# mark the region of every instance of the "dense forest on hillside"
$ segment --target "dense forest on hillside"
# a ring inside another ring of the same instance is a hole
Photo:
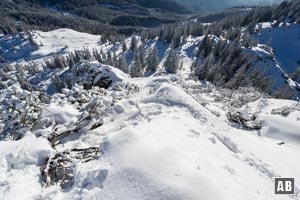
[[[80,52],[75,52],[67,57],[56,56],[44,66],[48,68],[64,68],[68,66],[72,67],[82,59],[90,60],[92,58],[102,63],[110,64],[135,77],[141,76],[157,71],[157,51],[156,47],[146,54],[144,47],[146,41],[156,39],[165,44],[171,44],[171,49],[168,53],[164,66],[167,73],[176,73],[180,66],[178,59],[178,51],[186,42],[187,36],[204,36],[203,40],[199,45],[193,56],[193,62],[191,66],[192,75],[202,80],[206,80],[219,86],[236,89],[240,87],[251,86],[279,98],[293,98],[293,92],[285,85],[280,88],[274,88],[273,82],[266,68],[256,68],[252,66],[261,58],[246,51],[256,46],[257,42],[252,35],[258,33],[261,27],[257,26],[260,22],[272,22],[272,26],[277,27],[289,23],[300,23],[300,4],[298,0],[284,2],[279,5],[260,7],[253,7],[245,13],[236,8],[236,14],[230,14],[220,17],[221,12],[210,16],[213,22],[209,25],[198,22],[198,17],[174,23],[172,16],[167,19],[160,18],[158,23],[167,23],[155,28],[141,28],[139,24],[143,24],[145,19],[151,26],[157,26],[156,22],[157,18],[148,15],[146,7],[137,7],[141,15],[137,17],[127,13],[125,18],[123,12],[115,17],[108,23],[111,17],[120,11],[108,9],[101,7],[98,1],[89,0],[76,3],[70,1],[60,4],[54,0],[47,2],[52,6],[61,11],[68,11],[79,16],[74,17],[70,14],[59,14],[54,9],[40,8],[44,1],[32,1],[32,7],[26,7],[23,0],[19,0],[19,5],[14,1],[7,1],[1,2],[4,16],[7,20],[1,22],[2,32],[7,33],[29,29],[48,30],[63,27],[73,28],[80,31],[102,34],[102,42],[114,43],[119,42],[124,43],[124,33],[134,33],[130,49],[133,53],[134,57],[132,65],[133,70],[129,71],[124,57],[116,58],[112,52],[106,55],[96,50],[92,53],[87,50]],[[291,75],[295,81],[300,79],[297,71]],[[142,45],[138,47],[136,36],[141,38]],[[127,2],[123,1],[117,5],[128,6]],[[124,21],[128,24],[135,22],[128,27],[124,26]],[[88,10],[89,15],[84,14],[84,9]],[[95,11],[89,7],[94,4]],[[13,18],[19,23],[16,25]],[[212,19],[221,19],[216,22]],[[102,9],[100,13],[98,9]]]
[[[285,188],[289,195],[276,195],[276,177],[289,177],[300,181],[300,0],[176,0],[0,0],[0,200],[60,200],[69,199],[134,200],[225,200],[238,199],[249,200],[300,199],[300,189],[297,184]],[[266,3],[273,1],[283,3],[271,5]],[[237,6],[222,10],[231,5]]]
[[[105,32],[125,34],[129,35],[143,27],[156,27],[164,23],[173,23],[184,18],[184,16],[161,9],[153,9],[140,6],[141,2],[137,3],[122,1],[111,2],[109,4],[105,1],[86,0],[84,1],[63,1],[25,0],[16,0],[12,1],[8,0],[0,1],[0,16],[1,20],[0,25],[0,31],[4,33],[11,33],[22,30],[35,29],[47,31],[59,28],[71,28],[75,30],[97,34],[101,34]],[[182,8],[174,7],[174,10],[182,10]]]

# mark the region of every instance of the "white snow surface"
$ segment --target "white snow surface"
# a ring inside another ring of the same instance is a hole
[[[299,199],[299,188],[296,184],[296,194],[290,196],[274,195],[274,177],[293,177],[300,181],[299,132],[299,122],[300,112],[293,112],[287,117],[271,114],[272,109],[294,105],[294,101],[266,99],[261,99],[256,102],[247,104],[244,108],[251,112],[261,108],[259,118],[262,122],[263,127],[262,131],[249,131],[231,125],[223,115],[217,117],[190,95],[186,93],[183,87],[171,77],[150,77],[130,80],[131,84],[137,85],[140,89],[134,94],[115,102],[104,119],[104,124],[97,129],[80,134],[76,140],[71,140],[57,146],[56,150],[52,149],[46,137],[36,136],[29,132],[25,137],[18,141],[0,141],[0,180],[0,199],[118,199],[122,200],[159,199],[201,199],[206,200],[259,199]],[[69,191],[61,191],[59,186],[43,187],[39,179],[39,168],[48,156],[61,149],[97,146],[103,151],[103,155],[98,159],[85,163],[76,162],[75,183]],[[52,103],[45,109],[53,114],[57,123],[70,124],[80,115],[73,105],[65,104],[56,105]],[[208,104],[219,108],[219,112],[225,113],[224,106],[211,100]],[[115,95],[116,91],[108,90],[107,99]],[[193,81],[188,81],[184,87],[189,87]],[[208,99],[204,94],[196,94]],[[42,115],[47,117],[47,111]],[[277,144],[285,141],[284,145]]]
[[[270,45],[274,51],[276,58],[283,70],[288,71],[286,72],[292,73],[295,69],[300,67],[300,56],[299,58],[300,50],[300,28],[298,24],[293,24],[282,26],[276,28],[272,27],[270,23],[262,23],[262,29],[259,35],[257,36],[259,41],[262,43]]]
[[[1,48],[3,52],[3,57],[6,57],[8,61],[13,61],[22,62],[26,63],[26,61],[34,60],[38,63],[43,62],[45,58],[49,58],[53,55],[58,54],[65,54],[71,51],[78,50],[84,48],[90,48],[99,47],[101,42],[100,43],[101,36],[97,35],[93,35],[86,33],[79,32],[69,29],[59,29],[47,32],[37,31],[32,31],[33,39],[39,46],[32,46],[29,42],[27,38],[21,39],[18,35],[12,36],[2,36],[0,39]]]
[[[17,141],[0,141],[0,199],[22,199],[27,200],[49,199],[62,200],[73,199],[138,200],[189,200],[229,200],[238,199],[261,200],[300,199],[300,131],[300,112],[296,110],[285,116],[272,113],[273,110],[294,105],[296,101],[268,99],[261,99],[247,104],[241,109],[246,112],[254,113],[259,110],[257,120],[263,125],[261,130],[247,130],[226,120],[227,106],[217,101],[207,93],[188,92],[195,86],[202,88],[201,83],[186,79],[195,49],[203,38],[188,37],[186,44],[180,50],[180,60],[184,62],[183,69],[177,76],[158,76],[132,79],[112,67],[109,67],[116,76],[115,87],[119,84],[136,85],[138,89],[134,92],[109,88],[99,95],[107,107],[103,125],[93,130],[80,132],[52,149],[48,137],[54,124],[58,124],[59,130],[69,130],[78,120],[82,114],[79,110],[78,105],[67,102],[65,98],[58,95],[56,100],[45,106],[40,116],[51,124],[38,132],[28,131],[24,137]],[[118,56],[122,49],[120,45],[114,46],[100,43],[100,37],[65,29],[61,29],[46,33],[38,31],[33,34],[37,41],[42,42],[43,46],[35,47],[29,46],[27,40],[16,40],[12,38],[1,38],[0,42],[6,56],[17,62],[32,60],[40,61],[56,53],[63,53],[85,46],[89,48],[97,47],[105,52],[114,48]],[[65,149],[99,147],[103,153],[99,158],[86,163],[76,162],[74,174],[75,182],[70,190],[62,191],[58,185],[45,187],[40,179],[40,167],[44,165],[48,157]],[[295,195],[274,195],[274,177],[293,177],[296,181]],[[164,59],[165,52],[170,47],[154,40],[146,43],[147,49],[156,43],[158,47],[160,60]],[[11,44],[16,43],[17,53],[1,44]],[[255,49],[264,54],[263,49]],[[218,118],[213,111],[220,113]],[[125,43],[130,44],[130,38]],[[108,76],[114,76],[109,71]],[[201,100],[205,100],[205,105]]]
[[[129,75],[114,67],[107,65],[100,64],[99,62],[95,61],[88,63],[90,67],[90,69],[94,70],[94,72],[98,74],[95,78],[94,80],[94,84],[95,84],[102,78],[109,77],[113,84],[114,83],[119,82],[126,81],[129,79]]]
[[[50,59],[54,55],[66,55],[70,52],[72,52],[86,48],[91,50],[95,48],[99,51],[101,50],[105,53],[109,52],[114,53],[118,56],[120,56],[122,52],[122,44],[118,43],[114,45],[107,43],[101,43],[101,35],[94,35],[80,32],[69,29],[57,29],[49,32],[35,31],[31,32],[33,40],[39,45],[37,46],[31,45],[27,37],[22,39],[18,34],[11,36],[0,36],[0,48],[1,56],[12,63],[28,64],[28,62],[43,63],[45,59]],[[182,46],[180,50],[180,62],[183,61],[183,71],[190,71],[190,67],[192,62],[192,58],[197,47],[203,38],[203,37],[191,37],[187,38],[187,43]],[[145,42],[146,53],[156,43],[158,50],[158,56],[160,61],[164,61],[167,52],[170,46],[160,42],[156,39]],[[132,52],[128,50],[125,54],[128,62],[130,63],[133,57]],[[125,39],[126,46],[130,48],[131,37]],[[142,45],[139,37],[138,37],[138,45]]]

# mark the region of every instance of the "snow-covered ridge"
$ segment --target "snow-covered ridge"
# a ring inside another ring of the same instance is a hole
[[[177,74],[169,75],[159,70],[147,77],[133,78],[112,66],[102,64],[96,61],[80,61],[71,68],[42,70],[29,79],[39,89],[31,92],[17,83],[1,89],[0,102],[0,199],[120,199],[124,200],[157,199],[203,199],[207,200],[258,199],[300,199],[300,187],[296,185],[296,195],[284,196],[274,196],[274,177],[294,177],[297,181],[300,177],[300,136],[299,131],[300,107],[297,101],[266,98],[263,94],[251,88],[240,88],[235,91],[219,88],[207,83],[196,81],[189,76],[195,50],[204,37],[189,37],[178,50],[182,68]],[[0,40],[3,55],[18,64],[33,61],[41,63],[55,54],[65,55],[70,51],[86,48],[90,49],[97,48],[105,53],[113,52],[118,56],[125,54],[126,60],[131,61],[135,55],[129,50],[123,52],[121,43],[111,44],[101,42],[101,36],[95,36],[66,29],[45,33],[37,31],[33,33],[33,38],[37,45],[33,46],[28,38],[10,37],[2,36]],[[158,46],[159,68],[163,67],[170,45],[154,40],[145,41],[146,55],[154,44]],[[52,90],[54,82],[59,86],[60,82],[52,77],[68,77],[69,85],[60,91]],[[264,44],[260,44],[251,50],[264,58],[272,56]],[[16,77],[16,71],[7,74],[13,81]],[[124,42],[129,47],[132,38],[127,38]],[[141,45],[140,37],[137,44]],[[217,40],[223,39],[212,36]]]
[[[38,122],[30,129],[26,131],[24,137],[17,141],[0,141],[0,154],[1,158],[0,169],[1,186],[0,195],[1,199],[107,199],[205,199],[209,200],[220,199],[286,199],[287,196],[274,196],[274,178],[279,176],[300,178],[299,141],[300,134],[295,131],[299,129],[300,108],[298,102],[285,100],[262,99],[246,104],[238,110],[242,113],[256,115],[257,122],[262,124],[261,130],[248,130],[235,123],[229,122],[225,114],[232,108],[225,103],[234,99],[218,101],[217,97],[221,94],[218,89],[173,75],[132,79],[126,78],[127,82],[117,82],[106,90],[94,87],[90,90],[85,90],[80,86],[74,86],[72,90],[64,89],[61,94],[55,94],[48,103],[43,103]],[[65,182],[56,181],[48,167],[44,168],[47,158],[62,155],[66,162],[65,168],[71,176],[66,176]],[[10,88],[12,100],[22,99],[23,93],[19,87]],[[40,179],[41,171],[50,173],[47,182]],[[287,198],[299,199],[299,189],[296,185],[296,194]],[[243,98],[244,94],[239,94],[236,98]],[[87,151],[82,155],[80,151]]]

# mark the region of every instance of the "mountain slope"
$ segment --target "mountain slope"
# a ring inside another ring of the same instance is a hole
[[[253,6],[266,5],[270,5],[276,3],[280,3],[282,0],[236,0],[209,0],[211,1],[203,0],[177,0],[177,2],[182,4],[189,8],[191,8],[195,10],[199,10],[208,9],[215,10],[228,8],[238,6]]]
[[[300,46],[300,29],[299,25],[294,24],[290,25],[285,25],[283,24],[279,27],[275,28],[270,26],[272,24],[265,23],[261,25],[263,28],[261,32],[257,37],[261,43],[267,44],[272,47],[281,66],[283,66],[285,71],[289,73],[293,72],[300,67],[300,59],[299,55],[300,51],[299,52]]]
[[[22,0],[5,0],[0,2],[0,19],[2,19],[0,25],[0,31],[6,34],[28,29],[35,30],[37,29],[47,31],[57,28],[71,28],[80,31],[101,34],[105,32],[109,32],[113,34],[120,33],[126,34],[131,33],[142,27],[156,27],[165,23],[173,23],[184,18],[185,17],[179,14],[188,12],[185,8],[177,4],[170,4],[173,6],[166,6],[165,9],[153,9],[162,5],[158,4],[146,4],[141,1],[136,2],[122,1],[98,1],[94,0],[78,1],[74,0],[66,1]],[[170,5],[166,1],[163,5]]]
[[[29,65],[33,62],[39,65],[44,63],[46,58],[48,61],[56,59],[56,55],[63,55],[67,56],[71,52],[89,51],[89,52],[95,60],[94,49],[101,53],[102,60],[98,60],[107,64],[112,64],[120,68],[119,64],[116,60],[120,59],[120,57],[125,56],[127,65],[133,64],[134,59],[134,55],[139,53],[141,46],[145,52],[144,63],[147,59],[147,56],[155,45],[158,49],[158,68],[164,71],[164,64],[173,45],[158,39],[150,39],[143,43],[138,36],[138,44],[136,53],[129,49],[123,50],[124,44],[128,49],[131,45],[132,37],[127,38],[122,42],[110,43],[102,36],[77,32],[69,29],[59,29],[54,31],[48,32],[35,31],[31,33],[31,38],[22,34],[17,34],[12,37],[0,37],[0,41],[2,53],[0,55],[7,62]],[[286,46],[272,46],[272,44],[268,44],[270,40],[266,34],[271,34],[270,29],[277,33],[277,30],[286,31],[293,35],[297,38],[296,32],[298,29],[298,25],[292,24],[286,27],[272,28],[262,28],[258,34],[253,35],[254,38],[261,38],[259,42],[253,46],[247,48],[233,47],[229,45],[221,51],[229,51],[228,47],[236,49],[241,52],[242,56],[257,57],[256,61],[250,60],[251,64],[249,72],[241,75],[247,79],[252,77],[257,79],[256,84],[261,80],[263,85],[260,89],[268,93],[280,91],[283,93],[276,97],[292,98],[296,99],[299,95],[297,91],[299,88],[299,75],[297,75],[298,57],[298,53],[297,43],[293,40],[289,40],[295,47],[288,57],[281,53],[286,51],[291,48],[288,42]],[[205,41],[207,40],[206,36],[188,36],[176,51],[178,55],[178,62],[181,66],[177,73],[192,76],[195,70],[191,68],[197,61],[195,56]],[[220,37],[211,35],[209,40],[214,40],[223,45],[225,44],[224,40]],[[263,75],[273,82],[262,82],[263,78],[258,78]],[[251,71],[257,69],[266,74],[255,74],[256,70],[251,76]],[[286,65],[281,61],[288,61],[293,65]],[[269,23],[257,24],[257,27],[264,26]],[[252,86],[250,82],[241,86]],[[232,85],[236,88],[240,86]],[[268,89],[265,85],[272,88]],[[42,87],[47,87],[50,85],[46,85]],[[29,81],[32,78],[28,77]],[[130,65],[128,69],[130,72]]]
[[[150,1],[144,0],[126,0],[129,2],[136,3],[141,6],[151,8],[156,8],[165,10],[171,12],[183,14],[187,14],[191,11],[189,10],[181,4],[176,2],[177,1],[171,0],[154,0]]]
[[[61,199],[88,199],[92,198],[113,199],[159,199],[163,198],[180,199],[265,199],[287,199],[286,196],[273,195],[274,177],[289,177],[300,178],[299,163],[299,133],[295,132],[299,126],[297,119],[300,115],[299,111],[293,110],[287,117],[275,112],[278,108],[300,106],[298,102],[260,98],[256,101],[245,105],[239,110],[246,114],[255,114],[258,122],[262,124],[262,130],[247,130],[235,123],[228,121],[226,114],[233,99],[218,101],[214,99],[223,93],[219,89],[206,85],[178,76],[158,76],[145,78],[129,79],[116,83],[103,92],[96,87],[86,90],[76,85],[72,90],[64,89],[63,93],[54,95],[49,102],[41,105],[42,114],[33,128],[27,131],[21,140],[15,141],[0,141],[1,163],[0,167],[2,180],[0,194],[1,199],[33,199],[38,198]],[[98,106],[89,122],[93,124],[95,119],[103,119],[101,125],[95,128],[82,120],[83,113],[96,102]],[[12,95],[15,100],[23,98],[26,92],[14,85],[5,95]],[[65,160],[64,169],[71,175],[61,179],[52,170],[59,170],[60,157]],[[235,92],[237,99],[252,96],[249,92],[243,93]],[[299,188],[296,186],[296,194],[288,197],[288,199],[299,199]],[[283,120],[289,121],[278,126],[277,122]],[[5,101],[8,96],[2,96],[0,101]],[[51,141],[56,143],[49,143],[50,136],[55,136]],[[83,128],[74,131],[78,125]],[[52,165],[48,158],[58,165]],[[42,170],[42,179],[38,179]],[[58,139],[55,134],[62,134]],[[97,64],[92,62],[86,66]],[[32,143],[37,144],[32,149]],[[66,129],[71,132],[65,134]],[[15,91],[19,96],[14,96]],[[51,145],[56,146],[52,150]],[[291,129],[291,125],[296,129]]]
[[[8,13],[9,23],[15,23],[18,16],[18,30],[43,24],[48,32],[37,30],[0,35],[0,199],[37,199],[58,199],[151,200],[155,199],[228,200],[237,199],[262,200],[300,200],[300,189],[296,181],[300,179],[300,123],[299,83],[300,71],[295,70],[298,63],[300,14],[298,1],[284,2],[280,6],[253,8],[211,23],[201,24],[197,18],[191,17],[179,23],[164,25],[158,28],[146,29],[129,36],[115,34],[119,31],[129,31],[122,26],[116,31],[117,26],[108,25],[105,20],[116,14],[115,18],[148,17],[148,13],[165,13],[160,9],[151,9],[138,5],[138,1],[114,1],[117,6],[98,1],[78,1],[64,7],[42,4],[26,4],[34,7],[22,10],[22,0],[7,1],[0,14]],[[274,195],[274,177],[291,177],[296,179],[295,195]],[[96,24],[107,24],[101,35],[85,33]],[[65,19],[82,32],[66,28],[57,29]],[[100,7],[109,15],[101,22],[95,20]],[[42,18],[34,18],[45,11]],[[52,16],[44,21],[39,21],[46,16]],[[95,6],[96,12],[87,12]],[[75,19],[81,21],[76,24]]]

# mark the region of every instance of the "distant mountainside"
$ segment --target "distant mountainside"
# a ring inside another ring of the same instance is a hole
[[[300,0],[288,1],[272,6],[239,7],[213,12],[209,14],[182,15],[170,11],[178,4],[154,4],[155,1],[103,0],[0,0],[0,186],[0,200],[22,199],[27,200],[36,199],[59,200],[67,199],[136,200],[158,200],[162,199],[191,200],[227,200],[238,199],[249,200],[300,199],[300,188],[295,184],[295,195],[278,197],[274,193],[274,177],[293,177],[300,180],[300,14]]]
[[[101,63],[117,67],[127,73],[133,64],[138,62],[144,67],[139,73],[134,73],[133,77],[148,76],[148,72],[157,71],[151,68],[166,68],[168,73],[174,73],[178,70],[202,80],[208,81],[214,84],[232,89],[248,86],[254,87],[277,98],[297,99],[300,95],[300,66],[299,61],[300,15],[298,11],[300,7],[299,1],[283,2],[280,6],[253,8],[247,13],[237,16],[233,15],[211,23],[202,23],[203,18],[192,18],[186,21],[175,24],[169,24],[157,28],[134,34],[130,37],[121,36],[115,37],[105,34],[93,37],[64,29],[44,33],[40,32],[29,32],[0,37],[0,61],[9,63],[34,61],[42,64],[46,59],[52,59],[54,63],[48,62],[48,68],[55,68],[59,65],[65,68],[70,65],[74,65],[74,61],[96,59]],[[56,56],[81,49],[88,48],[83,50],[83,54],[77,51],[67,59]],[[157,63],[146,68],[146,57],[149,63]],[[102,53],[94,51],[93,48],[98,48]],[[153,45],[157,47],[156,53],[153,49]],[[218,18],[218,14],[212,17]],[[159,59],[155,59],[156,54]],[[172,69],[173,65],[177,69]]]
[[[182,61],[192,75],[200,79],[230,88],[237,88],[241,86],[252,86],[271,94],[275,97],[286,98],[295,98],[299,96],[300,86],[300,78],[298,45],[299,30],[297,25],[291,26],[300,23],[299,0],[284,2],[277,6],[251,7],[239,7],[221,12],[217,12],[207,17],[199,15],[181,15],[157,9],[143,7],[139,5],[143,1],[104,1],[86,0],[78,2],[74,0],[64,0],[60,1],[54,0],[45,1],[39,0],[26,0],[11,1],[5,0],[0,7],[0,16],[7,20],[0,21],[0,27],[3,33],[17,32],[23,30],[33,29],[47,31],[62,28],[68,28],[82,32],[95,33],[102,36],[95,45],[101,44],[113,46],[109,54],[100,59],[96,56],[100,63],[106,60],[107,64],[114,66],[121,65],[111,58],[118,58],[118,54],[114,50],[123,45],[126,53],[129,45],[124,45],[124,40],[129,34],[132,38],[139,37],[139,41],[132,39],[130,46],[130,53],[126,57],[129,65],[138,54],[141,61],[145,59],[145,52],[138,52],[142,49],[150,51],[149,46],[149,41],[158,41],[157,45],[162,63],[166,62],[170,66],[180,66]],[[24,33],[15,34],[20,40],[2,37],[0,43],[0,62],[15,62],[17,56],[26,60],[25,49],[30,51],[29,55],[39,56],[43,53],[37,53],[36,46],[53,46],[42,40],[35,42],[32,35],[27,31],[32,45],[27,46],[23,44]],[[289,34],[292,40],[286,40],[283,45],[272,41],[272,38],[279,41],[285,34]],[[66,51],[70,45],[66,43],[56,50],[54,56]],[[186,54],[183,60],[176,58],[176,52]],[[82,58],[89,60],[91,52],[87,52]],[[296,45],[289,49],[289,56],[284,52],[291,44]],[[183,50],[189,45],[188,40],[192,45],[184,52]],[[89,44],[83,43],[79,46],[85,47]],[[139,48],[142,42],[144,48]],[[55,33],[53,41],[57,38]],[[167,69],[172,72],[177,70]],[[21,50],[22,54],[16,53]],[[265,26],[273,28],[270,30]],[[285,26],[290,28],[284,30]],[[74,43],[79,43],[75,39]]]
[[[152,28],[157,27],[163,24],[167,24],[179,22],[188,19],[196,14],[200,16],[201,20],[209,22],[221,19],[229,15],[238,15],[246,9],[237,9],[234,11],[224,11],[216,13],[208,8],[213,8],[217,9],[242,4],[224,0],[220,1],[213,0],[209,1],[200,0],[196,1],[188,0],[150,0],[152,1],[144,0],[69,0],[2,0],[0,3],[0,33],[13,33],[30,29],[35,30],[49,31],[60,28],[69,28],[83,32],[88,32],[94,34],[112,33],[119,34],[117,33],[129,35],[145,28]]]
[[[191,12],[189,9],[179,2],[177,2],[173,0],[150,0],[152,1],[146,0],[126,0],[127,2],[134,3],[143,7],[152,8],[157,8],[165,10],[171,12],[183,14],[187,14]]]
[[[156,27],[162,24],[169,23],[173,23],[184,18],[183,14],[189,13],[189,10],[183,6],[170,0],[157,0],[153,1],[139,0],[83,0],[79,1],[75,0],[4,0],[0,2],[0,32],[6,33],[10,33],[22,30],[35,29],[47,31],[59,28],[71,28],[79,31],[100,34],[104,32],[113,30],[120,33],[130,34],[135,31],[137,27]]]
[[[284,64],[286,60],[291,61],[299,55],[297,46],[289,47],[299,41],[300,25],[288,23],[275,25],[269,22],[254,24],[261,28],[258,35],[261,43],[255,44],[245,27],[234,27],[235,19],[229,18],[226,23],[205,24],[202,30],[199,23],[193,21],[187,26],[181,25],[167,26],[154,38],[131,36],[120,42],[105,41],[103,36],[62,29],[46,32],[36,31],[0,37],[0,55],[11,61],[0,67],[0,176],[1,180],[0,199],[96,199],[109,200],[113,199],[130,200],[170,199],[187,200],[199,199],[212,200],[242,199],[247,200],[276,199],[273,190],[275,177],[290,176],[300,180],[300,132],[300,101],[274,99],[253,87],[266,89],[270,83],[265,73],[253,69],[257,64],[264,69],[267,63],[275,71],[277,66],[272,65],[274,58]],[[294,19],[300,22],[299,9],[293,4],[278,8],[281,17],[294,12]],[[236,18],[242,21],[273,21],[272,18],[256,19],[263,13],[256,11],[252,15]],[[279,90],[278,97],[288,97],[293,81],[288,78],[289,85]],[[275,37],[272,46],[262,45],[270,37]],[[300,195],[297,191],[290,199],[299,199]],[[281,41],[282,33],[290,33],[283,38],[281,45],[276,42]],[[250,54],[258,58],[256,63],[250,58]],[[177,42],[179,48],[171,49]],[[246,35],[239,34],[242,28]],[[218,33],[218,27],[225,28]],[[299,73],[293,79],[300,79]],[[205,31],[211,34],[204,36]]]
[[[154,8],[163,10],[169,12],[177,13],[182,14],[186,14],[190,12],[184,5],[177,2],[173,0],[150,0],[152,1],[144,0],[82,0],[84,1],[70,0],[28,0],[34,2],[40,2],[46,5],[54,5],[66,9],[71,9],[74,11],[79,10],[87,6],[104,7],[113,10],[117,10],[121,12],[127,13],[140,14],[146,14],[149,12],[148,8]]]
[[[210,9],[212,10],[229,8],[230,7],[241,6],[245,6],[264,5],[270,5],[274,3],[278,3],[282,1],[283,0],[175,0],[179,3],[192,10],[197,10]]]

